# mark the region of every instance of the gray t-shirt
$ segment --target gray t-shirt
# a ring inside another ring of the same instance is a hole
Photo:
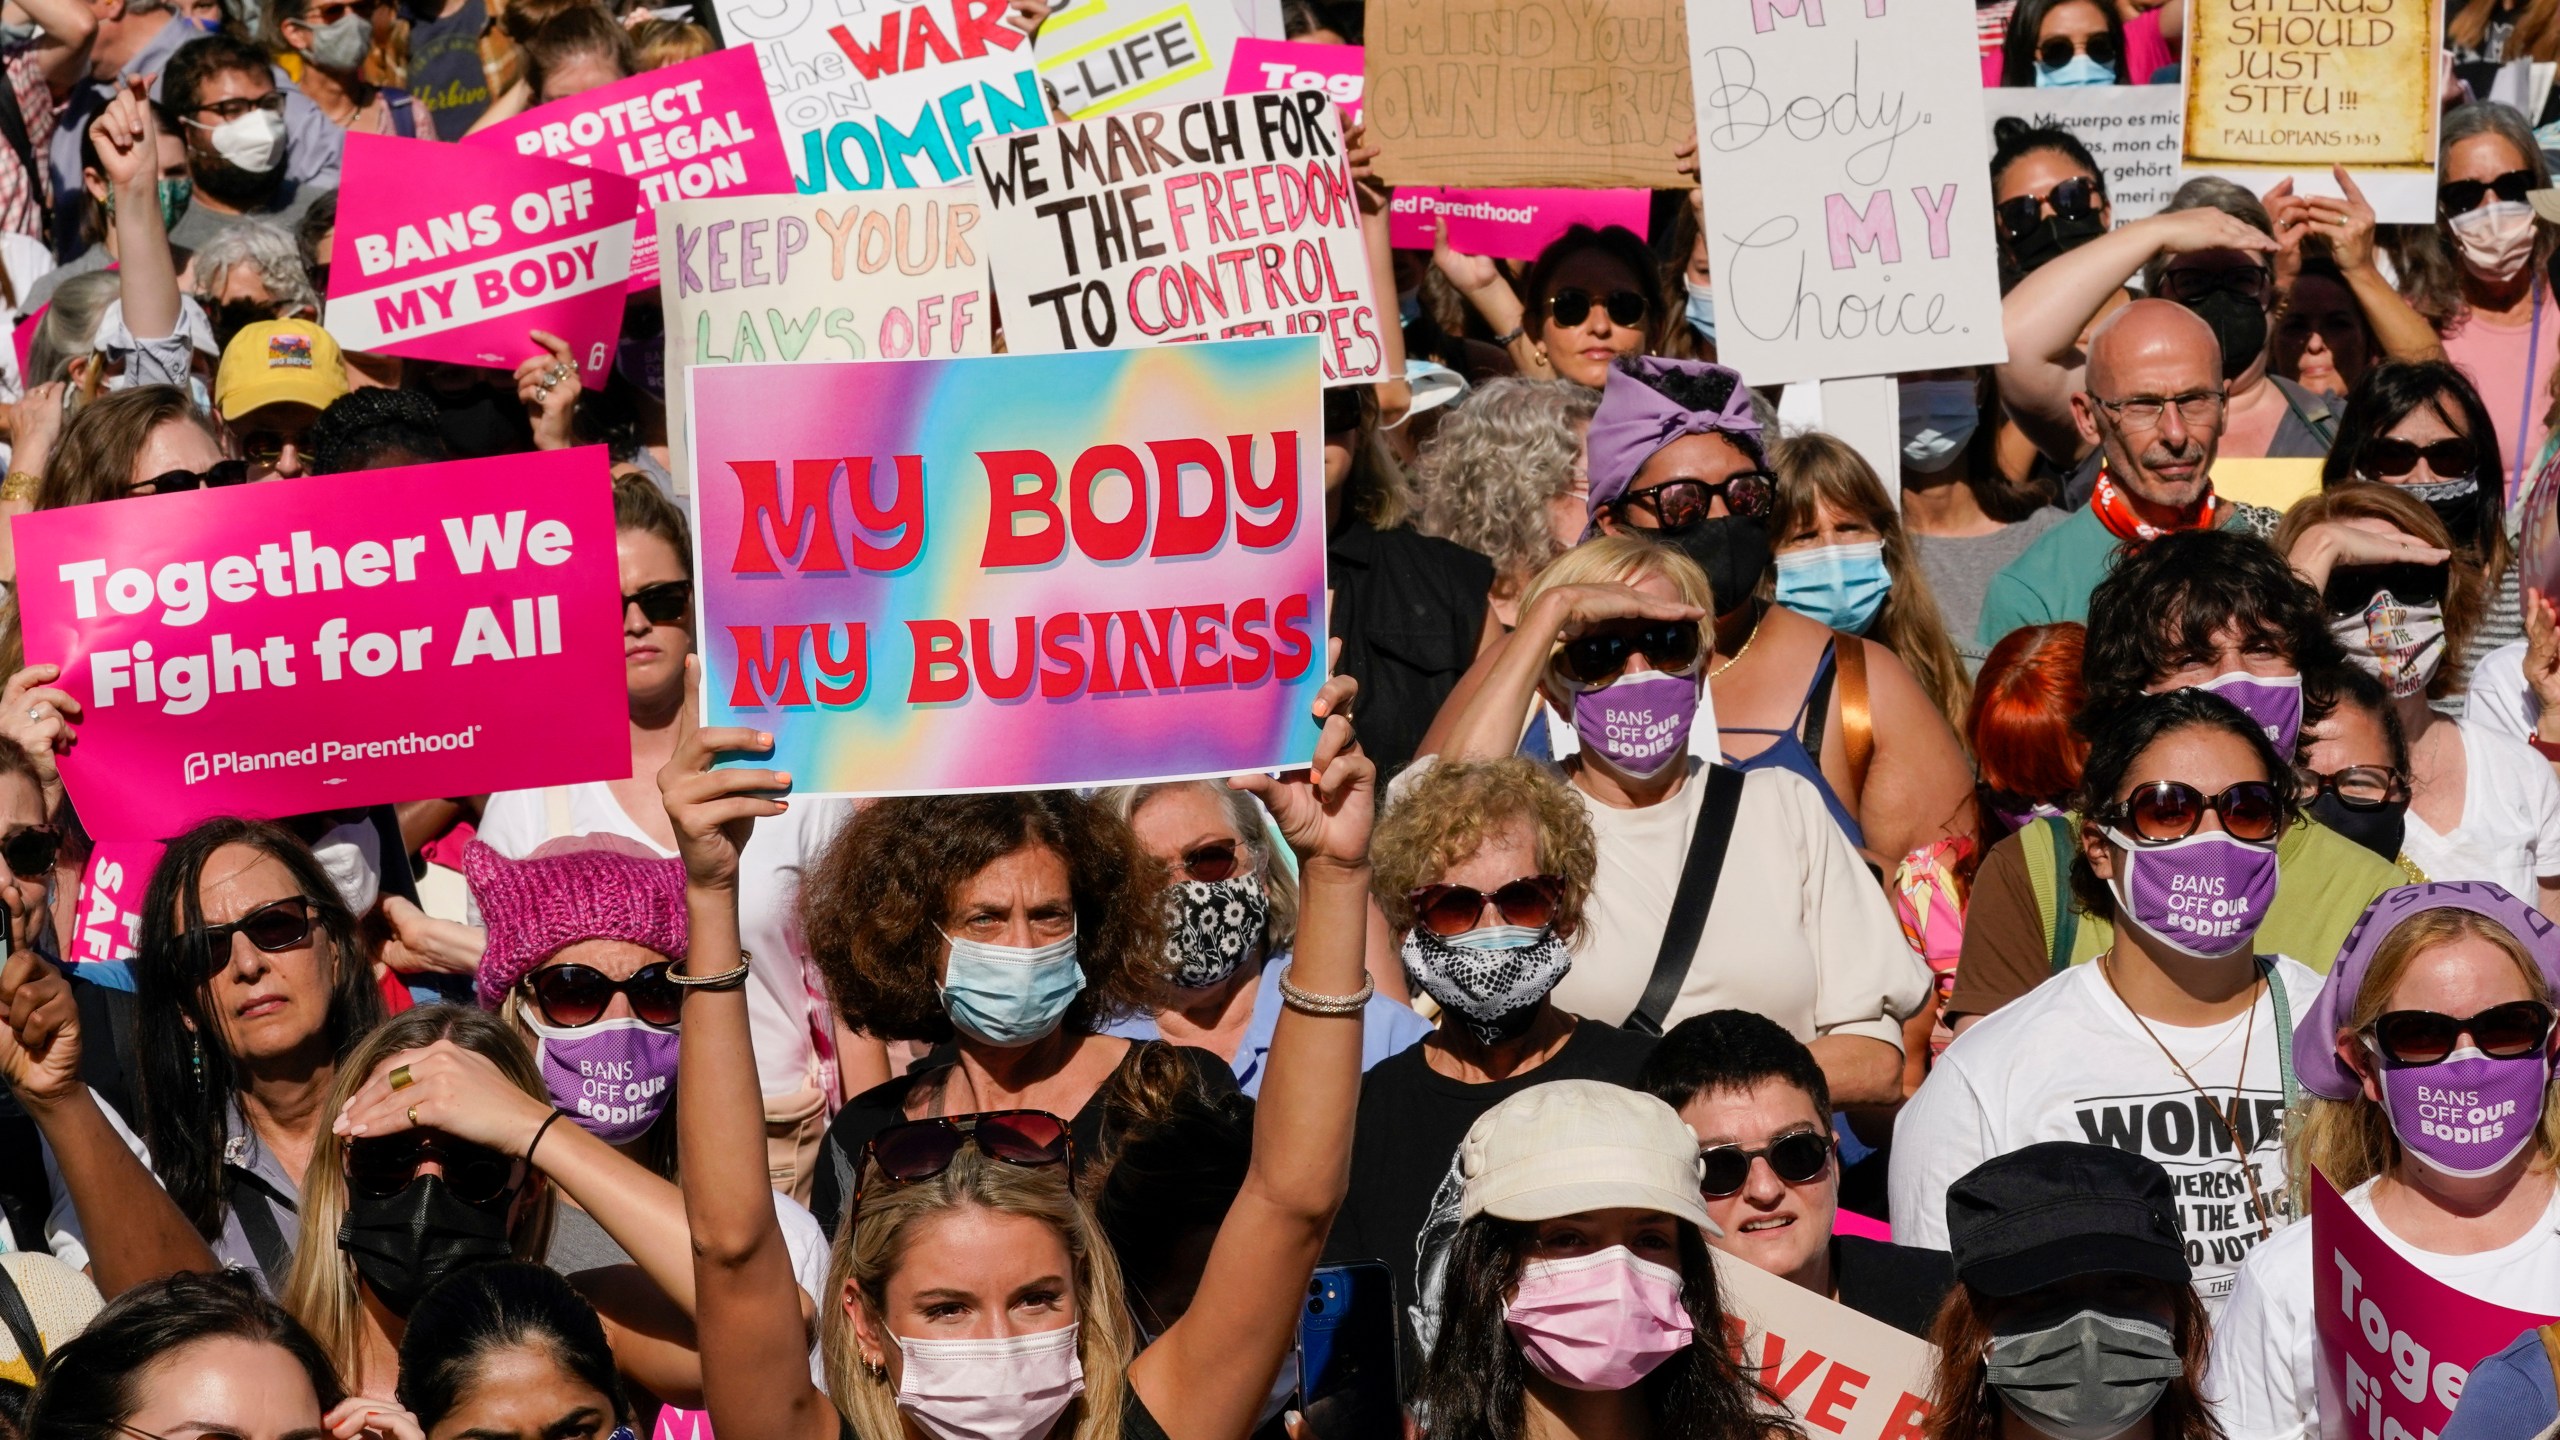
[[[557,1208],[549,1250],[543,1258],[547,1267],[562,1274],[576,1274],[584,1271],[633,1263],[631,1257],[587,1212],[573,1204],[561,1203]]]
[[[197,199],[168,236],[172,247],[189,252],[203,248],[209,241],[226,230],[243,223],[262,222],[280,229],[287,237],[294,237],[303,214],[327,188],[285,181],[279,186],[279,196],[271,208],[256,214],[238,215],[214,211]]]
[[[1989,649],[1975,635],[1991,579],[2045,533],[2068,518],[2064,510],[2047,507],[1989,534],[1965,537],[1943,537],[1907,532],[1922,571],[1926,575],[1950,638],[1970,673],[1978,670]]]

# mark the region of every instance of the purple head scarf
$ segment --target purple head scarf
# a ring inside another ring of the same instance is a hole
[[[2361,1095],[2361,1081],[2336,1055],[2336,1036],[2354,1010],[2360,990],[2375,955],[2402,922],[2428,910],[2459,909],[2478,914],[2503,927],[2519,941],[2555,991],[2560,991],[2560,927],[2505,889],[2489,882],[2440,882],[2391,888],[2376,898],[2351,928],[2314,1004],[2297,1022],[2293,1044],[2296,1075],[2303,1089],[2322,1098],[2347,1101]]]
[[[1756,454],[1761,427],[1753,411],[1751,393],[1737,372],[1716,364],[1637,355],[1622,362],[1607,375],[1601,403],[1588,429],[1589,514],[1595,516],[1625,493],[1643,464],[1668,444],[1684,435],[1721,433],[1741,437]],[[1731,391],[1721,410],[1690,410],[1646,383],[1646,379],[1675,373],[1729,378]]]

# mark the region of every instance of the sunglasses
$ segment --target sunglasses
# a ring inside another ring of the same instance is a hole
[[[617,980],[592,967],[572,962],[535,969],[522,981],[544,1023],[561,1028],[581,1028],[601,1020],[615,994],[627,996],[633,1015],[645,1024],[662,1029],[673,1028],[680,1021],[682,990],[668,978],[671,962],[659,961],[643,966],[626,980]]]
[[[2517,1059],[2534,1053],[2547,1042],[2555,1019],[2553,1008],[2539,1001],[2523,1000],[2492,1006],[2464,1019],[2425,1010],[2392,1011],[2377,1017],[2365,1030],[2386,1062],[2399,1066],[2428,1066],[2444,1062],[2458,1048],[2460,1037],[2467,1033],[2481,1053],[2496,1059]]]
[[[2361,615],[2375,595],[2387,591],[2402,604],[2436,604],[2444,599],[2449,577],[2449,563],[2428,564],[2404,562],[2378,565],[2343,565],[2333,569],[2322,590],[2323,607],[2332,618]]]
[[[1630,290],[1616,290],[1597,298],[1589,291],[1579,287],[1564,287],[1553,292],[1548,299],[1548,313],[1556,324],[1569,328],[1583,325],[1596,304],[1602,306],[1613,323],[1621,327],[1634,327],[1645,319],[1651,307],[1649,300],[1641,293]]]
[[[288,434],[279,431],[257,430],[239,433],[239,443],[246,458],[255,464],[272,467],[279,463],[285,449],[289,446],[299,449],[307,448],[307,432]]]
[[[1206,843],[1185,853],[1172,865],[1181,878],[1208,883],[1222,882],[1233,877],[1240,869],[1239,842],[1229,840]]]
[[[1723,1198],[1738,1193],[1748,1183],[1753,1162],[1764,1157],[1780,1180],[1789,1184],[1806,1184],[1822,1175],[1831,1161],[1833,1139],[1823,1132],[1807,1130],[1783,1135],[1761,1149],[1748,1149],[1730,1144],[1708,1147],[1699,1152],[1702,1163],[1701,1192],[1708,1198]]]
[[[2042,223],[2044,209],[2049,206],[2057,218],[2066,221],[2086,220],[2095,216],[2099,202],[2097,183],[2089,177],[2077,176],[2058,182],[2044,196],[2022,195],[1998,203],[1995,212],[2006,234],[2014,241],[2025,237]]]
[[[1772,514],[1777,487],[1775,474],[1761,470],[1740,472],[1719,483],[1682,477],[1642,490],[1629,491],[1613,503],[1622,518],[1628,510],[1641,508],[1654,516],[1663,532],[1685,532],[1708,520],[1712,501],[1721,498],[1733,516],[1760,519]]]
[[[52,870],[60,852],[61,832],[54,826],[26,826],[0,839],[0,861],[5,861],[11,874],[23,878],[39,877]]]
[[[1703,646],[1702,627],[1698,621],[1615,622],[1589,631],[1563,644],[1554,663],[1567,678],[1583,686],[1598,686],[1619,674],[1631,655],[1642,654],[1659,669],[1672,673],[1685,672],[1696,664]]]
[[[2263,301],[2270,290],[2270,273],[2264,266],[2246,266],[2196,267],[2169,270],[2161,277],[2161,289],[2164,297],[2184,303],[2194,303],[2214,294],[2228,292]]]
[[[2347,766],[2334,772],[2320,772],[2305,766],[2295,767],[2297,801],[2307,806],[2323,795],[2334,795],[2349,809],[2363,811],[2379,809],[2408,797],[2405,777],[2387,766]]]
[[[947,1171],[963,1148],[972,1144],[988,1159],[1024,1168],[1059,1166],[1072,1168],[1073,1144],[1067,1122],[1048,1112],[1031,1109],[1014,1109],[903,1122],[882,1128],[865,1146],[859,1173],[876,1164],[885,1180],[902,1184],[929,1180]],[[858,1210],[861,1196],[857,1189],[848,1214]]]
[[[654,625],[676,624],[690,612],[693,589],[691,580],[675,580],[649,585],[621,597],[624,611],[637,604],[644,618]]]
[[[2113,34],[2099,33],[2086,37],[2084,42],[2076,44],[2072,38],[2064,36],[2048,37],[2037,46],[2036,57],[2047,70],[2058,70],[2066,66],[2079,54],[2085,54],[2098,64],[2112,68],[2120,57],[2118,44]]]
[[[168,494],[207,488],[222,488],[246,483],[249,477],[249,461],[242,459],[226,459],[203,470],[174,469],[155,475],[134,489],[133,494]]]
[[[2446,182],[2439,187],[2440,210],[2447,215],[2463,214],[2478,208],[2492,191],[2500,201],[2523,203],[2536,184],[2531,171],[2519,169],[2507,172],[2487,181],[2463,180]]]
[[[291,896],[257,907],[235,921],[206,926],[183,933],[182,942],[196,949],[203,970],[209,977],[228,964],[234,935],[244,936],[262,953],[288,952],[309,942],[313,926],[311,902],[303,896]]]
[[[1534,875],[1511,880],[1489,893],[1467,886],[1448,884],[1425,885],[1410,892],[1408,898],[1419,924],[1434,935],[1448,937],[1475,929],[1488,901],[1505,923],[1528,928],[1544,928],[1552,923],[1564,890],[1564,880],[1553,875]]]
[[[2452,480],[2474,475],[2479,463],[2479,449],[2465,437],[2447,437],[2422,446],[2404,439],[2384,438],[2368,442],[2359,467],[2369,479],[2394,479],[2412,473],[2422,458],[2438,479]]]
[[[2139,788],[2112,808],[2111,822],[2129,826],[2132,838],[2143,844],[2160,844],[2188,838],[2197,832],[2208,810],[2220,816],[2224,831],[2237,841],[2262,844],[2274,840],[2281,829],[2285,808],[2276,785],[2261,781],[2240,782],[2211,797],[2184,782],[2160,781]]]
[[[364,1198],[385,1199],[398,1194],[417,1180],[419,1166],[431,1160],[439,1165],[446,1189],[458,1200],[469,1205],[486,1205],[518,1187],[517,1161],[505,1154],[477,1144],[420,1130],[390,1136],[356,1139],[347,1143],[345,1169],[349,1190]]]

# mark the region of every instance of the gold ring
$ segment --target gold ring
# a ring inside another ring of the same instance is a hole
[[[416,1127],[419,1123],[417,1106],[413,1105],[406,1110],[406,1118],[411,1126]]]
[[[393,1068],[388,1077],[390,1088],[397,1090],[405,1088],[414,1083],[414,1077],[409,1066],[405,1064]]]

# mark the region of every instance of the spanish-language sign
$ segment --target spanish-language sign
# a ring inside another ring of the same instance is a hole
[[[2262,192],[2290,175],[2303,193],[2338,194],[2331,165],[2345,165],[2382,223],[2431,223],[2436,217],[2439,52],[2443,22],[2440,0],[2360,0],[2353,4],[2277,4],[2272,0],[2194,0],[2187,27],[2188,52],[2183,69],[2185,173],[2222,175]]]
[[[2560,1317],[2517,1311],[2482,1301],[2439,1281],[2396,1251],[2315,1169],[2310,1181],[2318,1399],[2322,1440],[2369,1440],[2373,1436],[2430,1437],[2444,1430],[2473,1366],[2502,1349],[2520,1334]]]
[[[714,8],[732,44],[752,43],[783,135],[798,191],[805,193],[948,185],[966,178],[974,139],[1047,125],[1050,118],[1027,35],[1009,20],[1009,0],[714,0]]]
[[[327,308],[329,331],[346,350],[509,369],[544,350],[529,334],[542,329],[567,341],[583,387],[601,390],[610,369],[630,273],[640,186],[617,173],[537,156],[358,133],[347,135]]]
[[[1755,384],[1902,373],[2006,360],[1988,179],[1982,153],[1979,60],[1971,32],[1926,0],[1691,0],[1690,35],[1702,182],[1716,279],[1719,357]]]
[[[1695,130],[1689,83],[1689,19],[1680,0],[1370,0],[1365,21],[1367,143],[1381,148],[1374,171],[1386,183],[1479,187],[1694,188],[1673,157]]]
[[[646,217],[653,208],[681,199],[792,192],[794,181],[752,49],[716,52],[542,106],[465,138],[465,144],[491,146],[610,171],[636,180],[640,190],[630,286],[637,290],[656,284],[656,232]]]
[[[1333,104],[1320,92],[1304,90],[1218,98],[1168,109],[1121,113],[980,143],[980,183],[986,193],[987,248],[1001,259],[993,274],[1011,353],[1040,354],[1279,334],[1315,334],[1325,383],[1344,386],[1384,378],[1383,323],[1367,258],[1355,186]]]
[[[1306,763],[1317,733],[1307,713],[1326,670],[1324,533],[1316,337],[1277,337],[1074,355],[697,367],[691,373],[704,723],[770,730],[797,793],[868,795],[1072,786],[1216,775]]]
[[[1644,239],[1649,226],[1651,191],[1639,189],[1589,190],[1458,190],[1413,186],[1396,189],[1390,211],[1390,243],[1399,248],[1429,249],[1435,244],[1435,220],[1446,220],[1449,247],[1460,253],[1532,261],[1547,245],[1576,224],[1597,228],[1619,226]]]
[[[1229,92],[1226,68],[1240,39],[1255,35],[1280,38],[1279,6],[1243,0],[1066,0],[1054,7],[1041,28],[1037,43],[1040,74],[1053,93],[1061,119],[1084,119],[1116,111],[1180,104]]]
[[[668,431],[674,456],[686,455],[686,390],[681,376],[693,365],[939,357],[989,354],[993,329],[978,187],[955,186],[850,197],[785,195],[675,202],[658,211],[666,356]]]
[[[82,703],[77,741],[59,765],[86,829],[105,839],[164,839],[211,815],[283,816],[405,800],[614,778],[629,770],[614,524],[606,450],[596,447],[376,471],[355,502],[343,477],[312,477],[230,489],[177,492],[20,515],[12,522],[27,656],[63,667],[59,684]]]
[[[1739,1364],[1782,1402],[1810,1436],[1839,1436],[1844,1440],[1922,1440],[1932,1409],[1929,1398],[1938,1352],[1931,1344],[1720,1252],[1712,1252],[1728,1330],[1726,1340]]]
[[[130,960],[137,954],[140,914],[149,879],[165,847],[151,840],[109,840],[97,842],[83,869],[77,894],[73,933],[65,945],[63,957],[68,964],[105,964]]]
[[[1361,123],[1364,67],[1361,47],[1249,37],[1237,40],[1227,73],[1227,93],[1236,94],[1297,89],[1320,89],[1340,106],[1347,126]]]
[[[2155,213],[2164,207],[2180,182],[2181,96],[2173,85],[1987,88],[1981,92],[1987,122],[1986,145],[1995,152],[1998,122],[2013,117],[2035,127],[2067,130],[2088,149],[2104,177],[2114,223],[2119,226]]]

